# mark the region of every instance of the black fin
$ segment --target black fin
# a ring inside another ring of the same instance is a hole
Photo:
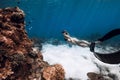
[[[120,35],[120,29],[118,28],[119,29],[115,29],[109,32],[104,36],[101,38],[97,40],[102,42],[111,38],[115,36]]]

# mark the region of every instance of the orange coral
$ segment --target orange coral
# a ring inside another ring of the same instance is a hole
[[[65,74],[64,70],[61,65],[57,64],[55,64],[55,65],[47,67],[43,69],[43,78],[46,80],[64,80],[64,76],[65,78],[64,74]]]
[[[4,68],[0,68],[0,79],[5,79],[9,76],[15,72],[12,71],[11,64],[8,60],[5,62],[5,67]]]
[[[53,74],[55,75],[54,76],[55,80],[63,80],[64,78],[64,69],[59,65],[51,66],[47,63],[48,62],[43,61],[43,57],[40,51],[35,48],[31,47],[33,46],[33,42],[28,37],[24,27],[24,14],[22,10],[21,10],[17,7],[13,8],[10,8],[0,9],[0,80],[31,80],[35,79],[38,80],[42,80],[43,78],[42,71],[45,66],[46,67],[48,67],[48,68],[45,68],[44,70],[48,72],[51,77],[50,80],[53,80]],[[44,78],[45,80],[49,80],[45,77]],[[49,65],[50,67],[50,71],[49,70]],[[51,72],[52,71],[55,73],[52,73]],[[45,71],[44,74],[45,76]]]

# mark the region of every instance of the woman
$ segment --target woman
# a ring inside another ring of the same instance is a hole
[[[119,50],[115,52],[105,54],[107,53],[99,53],[94,51],[95,45],[96,44],[101,43],[111,38],[120,34],[120,29],[115,29],[109,32],[104,36],[103,37],[98,39],[98,40],[94,42],[90,42],[83,40],[79,40],[76,38],[71,37],[67,31],[64,31],[62,32],[65,40],[72,43],[82,47],[90,47],[90,51],[93,52],[96,57],[101,61],[105,63],[113,64],[117,64],[120,63],[120,50]]]

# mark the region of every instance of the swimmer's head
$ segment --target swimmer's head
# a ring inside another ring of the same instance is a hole
[[[65,30],[63,30],[62,33],[64,35],[69,35],[69,33]]]
[[[62,33],[64,37],[64,40],[67,41],[68,41],[69,37],[70,39],[69,33],[65,30],[63,30]]]

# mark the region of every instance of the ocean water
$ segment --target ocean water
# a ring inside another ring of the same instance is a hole
[[[120,73],[119,64],[115,65],[106,64],[100,61],[94,57],[93,53],[89,52],[89,48],[84,48],[74,45],[70,45],[69,43],[65,42],[61,33],[63,30],[67,30],[71,35],[78,38],[79,39],[83,39],[87,40],[92,41],[96,40],[104,35],[104,34],[113,29],[120,28],[120,1],[118,0],[1,0],[0,4],[0,8],[11,7],[19,6],[25,13],[26,17],[25,22],[26,20],[26,27],[25,25],[28,34],[30,38],[37,38],[43,41],[42,46],[43,46],[42,51],[45,60],[49,62],[51,64],[59,63],[59,64],[63,65],[64,68],[66,73],[66,78],[71,78],[69,77],[76,79],[87,80],[88,78],[86,74],[89,72],[92,72],[101,73],[105,75],[112,74],[114,74],[116,78],[112,80],[115,80],[120,79]],[[118,49],[120,38],[120,36],[116,37],[116,38],[109,40],[101,45],[104,46],[108,45],[107,49],[111,49],[111,45],[117,47]],[[102,50],[98,48],[98,50],[102,52]]]
[[[73,35],[79,38],[84,38],[88,39],[88,37],[94,36],[101,35],[101,36],[107,32],[113,29],[118,28],[120,27],[120,4],[119,6],[120,2],[119,0],[78,0],[34,0],[36,1],[30,0],[2,0],[0,4],[1,9],[2,8],[10,6],[18,6],[22,9],[23,9],[26,15],[26,28],[29,34],[29,36],[33,37],[34,36],[42,38],[47,38],[47,39],[51,38],[55,38],[61,40],[62,40],[61,30],[67,30]]]

